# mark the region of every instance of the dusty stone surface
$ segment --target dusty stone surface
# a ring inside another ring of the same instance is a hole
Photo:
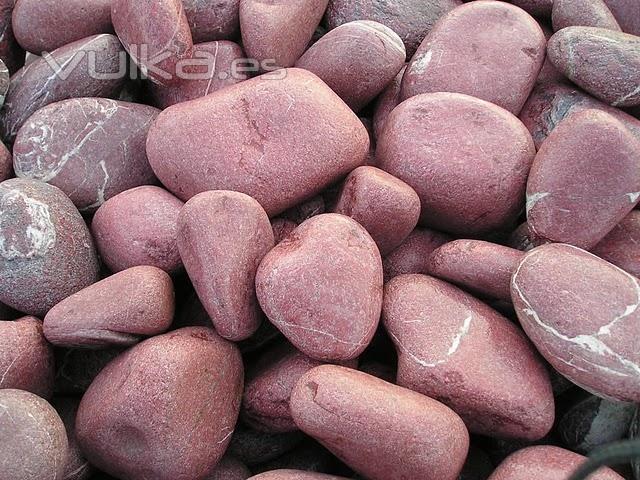
[[[250,480],[346,480],[345,477],[341,477],[319,473],[287,469],[277,470],[266,472],[250,477]]]

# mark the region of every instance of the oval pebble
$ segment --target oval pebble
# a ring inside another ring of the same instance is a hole
[[[81,212],[93,212],[108,199],[121,192],[138,186],[157,182],[146,156],[145,144],[148,130],[160,111],[152,107],[132,103],[100,98],[77,98],[54,103],[36,111],[18,132],[13,148],[14,169],[18,177],[40,180],[56,186],[66,193]]]
[[[542,242],[546,241],[567,243],[586,249],[591,249],[611,231],[635,206],[640,198],[640,141],[633,136],[623,124],[607,113],[596,110],[586,110],[572,115],[555,128],[540,148],[533,163],[527,185],[527,222],[532,234]]]
[[[539,351],[556,370],[574,383],[597,395],[617,400],[638,402],[640,398],[640,356],[635,339],[640,335],[640,310],[640,285],[638,279],[598,257],[570,245],[552,244],[536,248],[525,255],[512,278],[512,298],[520,323]]]
[[[349,217],[337,214],[323,214],[307,220],[265,256],[256,274],[256,292],[262,309],[276,327],[302,352],[315,359],[325,361],[337,361],[353,359],[362,353],[371,341],[378,325],[382,300],[383,278],[382,263],[379,252],[373,240],[363,227]]]
[[[534,19],[520,9],[506,3],[488,0],[482,0],[465,4],[446,14],[423,41],[408,66],[402,82],[401,96],[403,100],[422,93],[441,92],[453,92],[467,94],[495,104],[517,115],[531,92],[544,61],[546,40],[543,32]]]
[[[153,169],[164,185],[181,199],[187,200],[197,193],[212,190],[236,190],[254,197],[271,217],[317,194],[365,162],[369,149],[368,134],[362,123],[344,103],[316,75],[301,69],[288,69],[279,71],[285,78],[275,79],[270,75],[264,75],[221,90],[198,100],[172,106],[161,113],[149,132],[147,153]]]
[[[34,317],[23,317],[17,320],[5,321],[0,321],[0,373],[0,389],[16,389],[28,391],[47,399],[52,396],[55,370],[53,350],[44,337],[42,322]]]
[[[577,85],[601,100],[615,107],[628,107],[640,105],[640,37],[597,27],[573,26],[560,30],[549,40],[547,50],[553,65]]]
[[[0,301],[22,312],[42,317],[52,307],[68,296],[98,281],[98,261],[90,233],[81,216],[68,198],[57,188],[35,180],[11,179],[0,183]]]
[[[578,0],[554,0],[552,15],[553,31],[557,31],[570,26],[582,26],[597,27],[617,31],[622,31],[616,19],[603,0],[592,0],[589,2],[582,2]]]
[[[163,333],[171,326],[175,307],[173,284],[167,273],[155,267],[147,266],[138,266],[116,273],[70,296],[49,310],[44,320],[44,333],[48,341],[57,346],[72,347],[80,347],[131,346],[143,338]]]
[[[314,472],[286,469],[282,469],[262,473],[252,477],[248,480],[348,480],[344,477],[341,477]]]
[[[471,432],[491,436],[535,440],[542,438],[550,431],[554,421],[554,400],[548,375],[541,361],[523,333],[508,320],[481,302],[455,287],[440,280],[422,275],[405,275],[396,277],[386,285],[383,309],[383,322],[399,353],[397,384],[439,400],[446,404],[462,417]]]
[[[146,340],[123,353],[103,369],[82,398],[76,421],[76,431],[81,448],[91,463],[106,472],[120,478],[152,478],[158,480],[196,480],[206,478],[222,456],[227,447],[237,419],[243,383],[243,369],[240,354],[234,345],[220,338],[211,329],[194,327],[181,329]]]
[[[452,240],[448,236],[432,230],[426,229],[414,229],[399,247],[394,250],[383,259],[384,276],[385,282],[398,275],[415,273],[416,274],[420,273],[424,274],[428,273],[430,255],[438,248]]]
[[[192,33],[193,41],[197,43],[218,40],[227,40],[237,38],[239,31],[239,8],[240,0],[182,0],[189,25]]]
[[[330,31],[308,49],[296,62],[295,66],[311,71],[319,77],[355,111],[359,111],[374,99],[394,78],[402,68],[406,59],[406,51],[401,39],[393,30],[377,22],[363,20],[346,23]]]
[[[456,93],[432,93],[413,97],[396,107],[388,118],[383,134],[378,141],[376,156],[377,166],[410,185],[418,194],[422,203],[421,224],[444,232],[462,235],[476,235],[506,227],[516,220],[523,207],[527,176],[535,154],[535,150],[530,134],[517,118],[502,108],[479,99]]]
[[[76,397],[62,397],[58,396],[53,399],[52,404],[60,416],[65,426],[68,442],[68,453],[65,466],[63,480],[87,480],[92,474],[94,469],[83,456],[75,434],[75,421],[80,399]]]
[[[111,0],[17,0],[14,7],[12,21],[13,32],[19,44],[26,50],[38,55],[44,52],[49,52],[72,42],[92,35],[113,32],[111,21]]]
[[[425,480],[455,480],[461,470],[468,452],[469,442],[468,432],[460,418],[447,407],[432,399],[358,371],[338,366],[325,365],[312,369],[301,378],[292,392],[290,405],[294,420],[302,430],[316,439],[354,470],[371,480],[387,480],[391,478],[419,478]]]
[[[624,270],[632,275],[640,278],[640,210],[633,210],[601,241],[591,250],[592,253]]]

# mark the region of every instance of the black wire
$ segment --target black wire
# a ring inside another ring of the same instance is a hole
[[[594,450],[590,455],[588,459],[568,480],[585,480],[592,473],[604,466],[626,463],[640,458],[640,438],[638,439],[626,440],[612,443]]]

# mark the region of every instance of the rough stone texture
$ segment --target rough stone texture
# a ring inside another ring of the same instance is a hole
[[[150,88],[156,105],[163,109],[175,104],[202,97],[228,86],[245,81],[248,77],[244,70],[246,62],[241,62],[245,55],[241,47],[236,43],[229,41],[215,41],[195,45],[193,56],[199,62],[195,65],[184,69],[188,76],[171,85],[150,84]]]
[[[315,359],[325,361],[337,361],[353,359],[362,353],[371,341],[378,325],[382,301],[383,279],[382,263],[379,252],[373,240],[363,227],[349,217],[336,214],[323,214],[307,220],[265,256],[256,274],[256,292],[262,309],[276,327],[302,352]]]
[[[5,389],[0,391],[0,405],[3,415],[0,415],[0,438],[2,438],[2,448],[0,452],[0,480],[40,480],[45,479],[62,480],[67,456],[67,441],[64,424],[52,406],[46,401],[34,394],[21,390]]]
[[[17,0],[13,10],[12,25],[15,38],[24,49],[38,55],[44,52],[49,52],[70,43],[92,35],[112,32],[113,28],[111,24],[111,0],[66,0],[62,2],[58,0]]]
[[[640,353],[636,347],[640,328],[640,285],[638,279],[603,260],[578,248],[567,245],[553,244],[539,247],[528,253],[521,262],[512,279],[512,298],[521,324],[540,352],[557,371],[576,384],[597,395],[619,400],[638,402],[640,398]]]
[[[299,0],[292,2],[285,0],[241,0],[240,5],[240,22],[243,46],[248,57],[256,60],[260,63],[261,71],[285,67],[291,67],[305,51],[327,7],[328,0]]]
[[[79,349],[55,349],[56,371],[54,390],[56,394],[69,395],[82,395],[88,388],[94,379],[107,364],[125,350],[122,346],[97,350]]]
[[[172,84],[179,81],[179,66],[182,61],[191,57],[194,46],[192,36],[184,7],[181,0],[138,0],[134,2],[127,0],[111,0],[111,16],[113,25],[118,37],[131,57],[150,80],[159,84]]]
[[[374,136],[377,140],[381,137],[387,119],[392,110],[400,103],[400,95],[402,79],[407,67],[405,65],[386,88],[380,95],[377,100],[374,108],[373,125]]]
[[[0,132],[4,141],[13,141],[18,131],[31,115],[43,107],[55,102],[71,98],[90,97],[110,97],[116,95],[123,83],[125,76],[115,76],[120,70],[120,60],[123,53],[122,45],[114,35],[101,34],[73,42],[53,51],[47,60],[39,56],[12,76],[4,107],[0,117]],[[99,75],[90,75],[91,71],[99,72]],[[55,73],[61,67],[61,73]]]
[[[502,2],[482,0],[462,5],[445,15],[423,41],[408,66],[402,82],[401,96],[403,100],[422,93],[441,92],[453,92],[467,94],[491,102],[517,115],[520,111],[532,90],[544,61],[546,41],[542,30],[535,20],[520,9]]]
[[[422,275],[404,275],[396,277],[386,285],[383,312],[384,324],[399,353],[397,384],[441,401],[449,406],[463,418],[471,432],[491,436],[536,440],[545,436],[554,424],[554,400],[548,376],[543,364],[522,332],[508,320],[478,300],[455,287],[440,280]]]
[[[0,321],[0,373],[0,389],[16,389],[28,391],[47,399],[52,396],[55,370],[53,350],[46,340],[43,334],[42,322],[34,317],[24,317],[17,320],[7,321]]]
[[[501,463],[488,480],[538,480],[543,478],[547,480],[565,480],[587,459],[576,453],[554,446],[535,446],[522,449],[511,455]],[[592,480],[623,480],[623,478],[612,470],[604,467],[588,477]]]
[[[16,41],[13,31],[12,22],[12,13],[16,0],[0,0],[0,59],[8,68],[11,74],[15,73],[25,63],[25,53]]]
[[[302,442],[304,436],[300,431],[274,434],[258,431],[246,426],[241,422],[236,425],[236,428],[232,436],[228,452],[244,463],[253,468],[257,465],[273,460],[294,449]]]
[[[592,249],[592,253],[615,265],[633,275],[640,278],[640,210],[633,210],[600,242]]]
[[[76,433],[82,449],[90,462],[109,474],[121,478],[153,478],[159,480],[201,480],[206,478],[226,450],[237,419],[243,384],[243,369],[240,354],[234,345],[222,339],[211,329],[194,327],[179,330],[149,339],[128,350],[113,361],[98,375],[82,399],[76,421]]]
[[[197,43],[218,40],[224,40],[235,39],[239,33],[239,8],[240,0],[182,0],[189,25],[192,33],[193,41]]]
[[[640,0],[604,0],[608,7],[614,15],[624,32],[635,35],[640,35]]]
[[[52,184],[66,193],[81,212],[93,212],[108,199],[121,192],[141,185],[152,184],[157,181],[147,159],[145,146],[148,129],[161,111],[149,106],[100,98],[77,98],[54,103],[39,110],[27,121],[19,131],[13,146],[14,169],[18,177],[31,178]]]
[[[344,477],[341,477],[314,472],[286,469],[277,470],[266,472],[250,477],[250,480],[348,480]]]
[[[607,113],[596,110],[586,110],[572,115],[555,128],[540,148],[531,169],[527,186],[527,223],[533,235],[543,241],[567,243],[586,249],[591,249],[611,231],[636,205],[640,197],[640,141],[631,134],[623,124]]]
[[[369,148],[369,139],[366,129],[355,114],[317,76],[301,69],[287,69],[243,82],[226,88],[201,99],[173,106],[161,113],[148,135],[147,152],[153,169],[162,182],[181,199],[187,200],[197,193],[210,190],[234,190],[253,196],[272,217],[317,194],[365,162]]]
[[[90,227],[102,260],[112,272],[118,272],[134,266],[148,265],[157,267],[174,274],[183,268],[177,245],[178,216],[184,203],[162,188],[154,186],[142,186],[121,193],[106,201],[95,213]]]
[[[331,365],[325,365],[313,369],[302,377],[292,393],[290,405],[295,422],[305,432],[315,438],[354,470],[371,480],[387,480],[391,478],[419,478],[425,480],[455,480],[461,470],[467,454],[469,443],[468,433],[461,419],[446,406],[432,399],[358,371]]]
[[[89,231],[81,216],[68,198],[57,188],[35,180],[11,179],[0,183],[0,301],[22,312],[42,317],[53,306],[70,295],[94,283],[98,278],[98,261]]]
[[[0,141],[0,182],[8,179],[14,177],[12,154],[4,144]]]
[[[357,21],[344,24],[330,31],[308,49],[296,62],[296,66],[311,71],[319,77],[355,111],[359,111],[374,99],[394,78],[402,68],[406,59],[406,51],[401,38],[391,29],[379,23],[371,21]]]
[[[601,100],[615,107],[628,107],[640,105],[640,37],[603,28],[576,26],[565,28],[557,33],[549,40],[547,49],[549,58],[556,67],[574,83]]]
[[[344,183],[333,211],[350,217],[355,220],[367,230],[374,240],[383,256],[397,248],[404,241],[417,225],[421,209],[419,197],[409,185],[378,168],[366,166],[362,166],[354,170],[347,178]]]
[[[164,271],[152,266],[138,266],[114,274],[70,296],[49,310],[44,320],[44,333],[48,341],[57,346],[77,347],[131,346],[143,338],[165,332],[171,326],[175,308],[174,290],[171,278]]]
[[[426,229],[416,229],[406,238],[402,244],[383,259],[384,276],[385,282],[398,275],[416,273],[428,273],[430,255],[438,248],[451,240],[448,236],[432,230]]]
[[[402,38],[409,56],[413,55],[421,42],[443,15],[463,3],[459,0],[330,0],[325,17],[325,21],[329,29],[333,29],[345,23],[360,20],[372,20],[385,25],[390,28]]]
[[[511,277],[523,255],[520,251],[500,245],[478,240],[456,240],[440,247],[432,253],[429,259],[428,273],[434,276],[455,284],[474,293],[503,300],[511,300],[510,285]]]
[[[553,28],[555,32],[570,26],[582,26],[597,27],[617,31],[622,31],[616,19],[603,0],[591,0],[588,2],[582,2],[578,0],[555,0],[553,5],[552,16]]]
[[[273,232],[268,216],[257,201],[242,193],[226,191],[215,191],[198,194],[186,203],[178,216],[178,248],[186,270],[201,301],[219,334],[224,338],[235,341],[247,339],[256,332],[262,320],[262,315],[256,298],[255,287],[256,272],[263,258],[274,246]]]
[[[390,115],[377,147],[376,158],[378,166],[407,183],[418,193],[422,204],[421,225],[460,235],[477,235],[505,227],[515,221],[523,207],[527,176],[535,154],[535,149],[530,134],[521,122],[506,110],[482,100],[458,93],[436,93],[416,96],[398,106]]]
[[[245,465],[235,458],[229,455],[225,455],[218,463],[213,471],[204,480],[247,480],[251,475],[251,473]]]
[[[55,397],[52,402],[52,405],[56,410],[64,423],[68,441],[68,453],[64,470],[63,480],[87,480],[93,473],[93,468],[82,454],[75,435],[75,421],[80,399],[76,397]]]

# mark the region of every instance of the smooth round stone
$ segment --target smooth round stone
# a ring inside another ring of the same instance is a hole
[[[478,240],[455,240],[440,247],[432,253],[429,260],[428,273],[443,280],[453,283],[473,293],[503,300],[511,300],[510,287],[511,277],[523,255],[520,251],[500,245]]]
[[[385,282],[398,275],[416,273],[428,273],[430,255],[438,248],[452,240],[448,236],[432,230],[426,229],[414,229],[399,247],[394,250],[383,259],[383,265]]]
[[[377,22],[363,20],[346,23],[330,31],[308,49],[296,62],[296,66],[311,71],[319,77],[355,111],[359,111],[374,99],[394,78],[402,68],[406,59],[406,51],[401,38],[391,29]]]
[[[4,140],[13,141],[19,130],[29,117],[38,110],[52,103],[72,98],[89,97],[110,97],[116,95],[124,81],[125,75],[120,73],[120,58],[125,54],[117,37],[109,34],[101,34],[76,41],[54,50],[46,60],[39,56],[12,76],[4,107],[0,117],[0,132]],[[56,73],[56,69],[64,66],[61,74]],[[92,70],[101,75],[91,75]]]
[[[248,427],[239,421],[232,436],[228,452],[252,468],[258,465],[278,458],[297,447],[304,440],[304,435],[299,431],[283,433],[272,433],[262,432]]]
[[[518,451],[503,461],[489,478],[489,480],[538,480],[543,478],[547,480],[565,480],[587,460],[584,456],[555,446],[533,446]],[[624,480],[622,477],[609,468],[604,467],[589,476],[589,480]]]
[[[554,421],[554,400],[548,375],[543,364],[522,332],[508,320],[472,296],[443,281],[423,275],[404,275],[395,278],[386,284],[382,318],[385,326],[396,347],[399,356],[397,384],[439,400],[446,404],[462,417],[471,432],[491,436],[535,440],[542,438],[550,431]]]
[[[153,169],[165,186],[181,199],[187,200],[198,193],[211,190],[234,190],[253,196],[272,217],[319,193],[365,162],[369,149],[368,134],[361,121],[334,92],[313,74],[301,69],[288,69],[242,82],[193,101],[173,106],[162,112],[150,130],[147,142],[147,153]],[[285,77],[276,80],[273,75]]]
[[[44,320],[44,333],[48,341],[57,346],[98,348],[108,346],[131,346],[143,338],[165,332],[171,326],[175,308],[174,290],[171,278],[164,271],[152,266],[138,266],[116,273],[70,296],[49,310]]]
[[[469,442],[468,433],[461,419],[447,407],[432,399],[358,371],[338,366],[325,365],[312,369],[299,380],[292,394],[290,406],[295,422],[303,431],[316,439],[350,467],[370,480],[387,480],[391,478],[419,478],[425,480],[455,480],[461,470],[468,452]]]
[[[623,124],[607,113],[596,110],[586,110],[572,115],[555,128],[540,148],[533,163],[528,179],[526,208],[528,225],[533,235],[543,241],[567,243],[586,249],[591,249],[611,231],[636,205],[640,197],[640,143]]]
[[[21,68],[25,61],[25,53],[16,40],[13,32],[12,23],[12,13],[16,0],[0,0],[0,31],[5,32],[0,38],[0,59],[8,68],[11,75]]]
[[[197,64],[184,69],[186,73],[184,78],[171,85],[160,85],[152,83],[150,87],[155,104],[163,109],[175,104],[199,98],[231,85],[238,83],[247,79],[248,77],[244,70],[244,53],[239,45],[230,41],[215,41],[195,45],[193,57]]]
[[[552,12],[552,7],[555,0],[510,0],[509,4],[511,3],[521,8],[527,12],[531,15],[538,17],[549,17]]]
[[[345,180],[333,211],[337,213],[351,217],[366,229],[374,240],[383,256],[400,246],[417,225],[421,210],[420,200],[417,194],[409,185],[378,168],[367,166],[363,166],[354,170]]]
[[[632,403],[617,402],[606,400],[595,396],[591,396],[573,405],[562,417],[558,423],[557,430],[564,446],[579,453],[588,454],[597,447],[626,438],[637,406]]]
[[[193,41],[197,43],[218,40],[225,40],[237,38],[239,31],[239,8],[240,0],[182,0],[189,25],[192,33]]]
[[[111,24],[111,0],[68,0],[61,2],[57,0],[17,0],[13,10],[12,25],[15,38],[24,49],[38,55],[44,52],[49,52],[72,42],[92,35],[112,32],[113,28]]]
[[[75,421],[80,399],[76,397],[55,397],[52,402],[52,406],[56,409],[64,424],[68,440],[68,453],[62,479],[67,480],[86,480],[91,477],[94,470],[83,455],[78,444],[75,433]]]
[[[401,37],[410,56],[415,52],[420,43],[443,15],[461,4],[461,0],[431,0],[427,1],[419,0],[330,0],[325,16],[325,20],[329,29],[333,29],[345,23],[360,20],[371,20],[385,25],[390,28]]]
[[[381,137],[388,117],[391,112],[400,102],[400,95],[402,79],[406,70],[406,66],[404,66],[392,81],[387,86],[383,92],[379,95],[374,108],[373,125],[374,137],[377,139]]]
[[[637,402],[640,398],[640,356],[636,340],[640,334],[640,312],[637,307],[640,302],[640,285],[638,279],[598,257],[570,245],[552,244],[539,247],[526,254],[512,277],[512,298],[520,323],[539,351],[556,370],[574,383],[597,395],[617,400]]]
[[[574,83],[601,100],[615,107],[628,107],[640,105],[640,37],[602,28],[574,26],[565,28],[557,33],[549,40],[547,49],[549,58],[556,67]]]
[[[107,200],[117,194],[134,187],[157,182],[146,156],[145,144],[148,130],[160,111],[152,107],[102,98],[77,98],[54,103],[39,110],[27,121],[19,131],[13,146],[14,169],[18,177],[35,179],[56,186],[66,193],[81,212],[93,212]]]
[[[465,94],[493,103],[517,115],[520,111],[532,90],[544,61],[546,40],[543,32],[537,22],[521,9],[502,2],[483,0],[465,4],[451,11],[440,20],[423,41],[408,66],[402,82],[401,98],[405,100],[420,93],[443,92],[453,92]]]
[[[16,389],[28,391],[45,398],[50,398],[53,392],[54,376],[55,372],[53,350],[43,335],[42,321],[34,317],[23,317],[17,320],[0,321],[0,382],[0,389]]]
[[[113,347],[98,350],[80,349],[55,349],[56,371],[54,390],[56,394],[67,395],[83,395],[95,378],[107,364],[126,349],[123,347]]]
[[[8,179],[14,176],[12,155],[8,148],[0,141],[0,182]]]
[[[592,253],[626,271],[632,275],[640,277],[640,210],[633,210],[601,241],[591,250]]]
[[[611,12],[613,13],[624,32],[635,35],[640,35],[640,2],[637,0],[604,0]]]
[[[114,29],[125,48],[145,76],[155,83],[162,84],[174,84],[180,80],[180,66],[183,61],[191,58],[194,46],[192,36],[183,5],[181,0],[140,0],[133,2],[129,0],[111,0],[111,17]]]
[[[215,191],[198,194],[186,203],[178,216],[178,248],[186,270],[201,301],[219,334],[224,338],[235,341],[247,339],[256,332],[262,320],[262,316],[255,293],[256,272],[263,258],[274,246],[273,232],[268,216],[257,201],[242,193],[226,191]]]
[[[62,191],[55,187],[35,180],[11,179],[0,183],[0,301],[22,312],[42,317],[52,307],[68,296],[98,281],[99,268],[98,261],[89,230],[78,211]]]
[[[551,83],[536,86],[520,115],[520,119],[530,131],[537,149],[539,149],[550,133],[566,118],[570,115],[588,109],[595,109],[603,111],[611,115],[623,123],[636,137],[640,140],[640,121],[619,109],[610,106],[592,97],[573,86]]]
[[[76,420],[76,433],[82,449],[90,463],[109,474],[121,478],[153,478],[158,480],[205,479],[220,459],[227,447],[237,419],[243,384],[243,370],[241,356],[235,345],[222,339],[211,329],[194,327],[181,329],[146,340],[123,353],[102,370],[82,399]]]
[[[245,465],[235,458],[229,455],[225,455],[218,463],[214,469],[204,480],[247,480],[251,475],[251,473]]]
[[[177,245],[178,223],[178,215],[184,203],[162,188],[154,186],[141,186],[121,193],[108,200],[96,211],[91,224],[91,231],[102,260],[111,271],[118,272],[135,266],[146,265],[158,267],[169,273],[175,273],[183,268]]]
[[[321,473],[287,469],[282,469],[262,473],[252,477],[248,480],[348,480],[344,477],[340,477]]]
[[[382,260],[374,241],[364,228],[350,218],[339,214],[323,214],[307,220],[265,256],[256,274],[256,291],[261,307],[270,320],[300,351],[317,360],[328,361],[350,360],[360,355],[372,340],[378,325],[382,300],[383,281]]]
[[[478,235],[506,227],[516,220],[523,207],[527,176],[535,154],[535,149],[529,132],[517,118],[502,108],[479,99],[456,93],[433,93],[413,97],[396,107],[388,118],[383,134],[378,140],[376,155],[377,166],[410,185],[418,194],[422,203],[421,224],[444,232],[462,235]]]
[[[306,49],[327,7],[328,0],[299,0],[292,2],[285,0],[241,0],[239,9],[242,43],[248,58],[259,61],[260,71],[264,71],[293,66]]]
[[[603,0],[592,0],[589,2],[581,2],[577,0],[555,0],[553,5],[552,16],[553,30],[557,31],[570,26],[580,26],[597,27],[617,31],[622,31],[616,19]]]

